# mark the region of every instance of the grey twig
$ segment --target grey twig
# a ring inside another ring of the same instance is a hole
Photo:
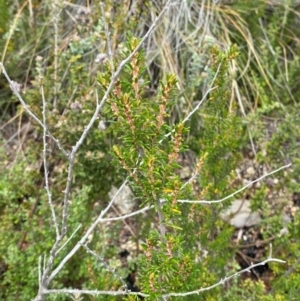
[[[49,175],[48,171],[47,156],[47,134],[46,127],[47,129],[46,114],[46,110],[47,104],[45,99],[44,90],[43,86],[40,87],[41,91],[43,106],[42,114],[43,116],[43,125],[44,123],[43,132],[43,147],[44,145],[43,152],[44,170],[45,184],[45,188],[47,192],[48,198],[48,202],[51,210],[52,216],[52,218],[56,232],[56,239],[58,240],[60,236],[58,224],[54,207],[52,200],[52,196],[49,185],[49,179],[48,175]]]
[[[83,224],[79,224],[79,225],[74,231],[64,244],[57,250],[57,254],[64,248],[73,237],[81,227],[82,225]]]
[[[85,248],[88,253],[92,255],[100,262],[102,266],[104,266],[106,270],[116,277],[122,284],[124,288],[127,293],[129,292],[128,287],[126,283],[123,278],[114,271],[105,261],[103,257],[101,257],[96,253],[90,249],[86,244],[81,245]]]
[[[210,200],[212,201],[204,200],[178,200],[178,202],[183,203],[188,203],[207,204],[213,204],[220,203],[230,198],[244,190],[255,183],[260,181],[265,178],[273,174],[278,172],[283,169],[287,168],[291,166],[291,163],[290,163],[268,173],[250,182],[246,185],[229,195],[219,200]]]
[[[285,263],[285,261],[270,257],[265,260],[261,262],[256,264],[252,264],[247,268],[237,272],[237,273],[231,275],[220,280],[219,282],[207,287],[204,287],[196,290],[183,293],[175,293],[177,292],[165,294],[164,293],[163,297],[184,297],[194,295],[198,295],[203,292],[206,291],[210,290],[225,283],[234,278],[244,273],[249,272],[254,268],[260,266],[262,266],[269,262],[272,262]]]
[[[145,297],[149,297],[149,295],[147,294],[142,293],[138,292],[115,291],[103,291],[99,290],[71,289],[49,289],[51,290],[46,290],[45,289],[44,294],[76,294],[85,295],[98,296],[102,295],[111,296],[122,296],[129,295]]]
[[[0,62],[0,66],[2,69],[2,71],[8,82],[13,92],[16,96],[24,109],[28,114],[30,116],[46,131],[48,136],[55,142],[58,147],[63,153],[67,158],[69,155],[68,153],[63,147],[57,139],[53,137],[49,130],[43,123],[29,108],[21,96],[18,90],[16,89],[14,81],[12,81],[8,75],[4,66],[3,63]]]
[[[187,292],[173,292],[161,295],[161,298],[178,297],[184,297],[192,295],[198,295],[203,292],[210,290],[218,286],[222,285],[232,279],[235,278],[244,273],[249,272],[255,267],[262,266],[269,262],[285,263],[285,261],[279,259],[273,258],[270,251],[269,257],[260,263],[252,264],[247,268],[239,271],[233,274],[222,279],[218,282],[210,286],[206,287],[199,288],[199,289]],[[45,290],[43,294],[57,294],[59,293],[70,294],[93,295],[91,296],[108,295],[112,296],[131,295],[135,295],[143,297],[148,297],[150,295],[139,292],[140,293],[135,293],[123,291],[108,291],[90,290],[68,289],[53,289],[49,290]]]

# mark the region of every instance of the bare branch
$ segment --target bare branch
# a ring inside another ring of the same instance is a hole
[[[74,231],[64,244],[57,250],[57,254],[64,248],[73,237],[81,227],[82,225],[81,223]]]
[[[184,297],[192,295],[198,295],[203,292],[210,290],[225,283],[234,278],[235,278],[244,273],[249,272],[255,267],[262,266],[269,262],[287,263],[284,261],[276,258],[272,258],[270,253],[269,257],[263,261],[259,263],[255,264],[251,264],[248,268],[241,270],[235,273],[220,280],[219,282],[207,287],[205,287],[192,291],[180,293],[173,292],[161,295],[162,298],[175,297]],[[115,296],[124,295],[137,295],[143,297],[149,297],[149,294],[139,293],[134,293],[123,291],[109,291],[89,290],[67,289],[54,289],[50,290],[45,290],[43,294],[56,294],[60,293],[67,294],[75,294],[73,293],[84,295],[94,295],[92,296],[105,295]]]
[[[123,278],[119,275],[105,262],[104,258],[101,257],[93,251],[86,245],[88,244],[83,244],[85,245],[82,245],[86,250],[89,253],[93,255],[96,259],[100,261],[101,265],[105,267],[105,269],[116,277],[122,284],[124,288],[127,293],[129,292],[128,287],[126,283]]]
[[[278,172],[283,169],[287,168],[291,166],[291,163],[290,163],[270,172],[250,182],[246,185],[239,189],[233,193],[219,200],[214,200],[210,201],[204,200],[178,200],[178,202],[183,203],[188,203],[207,204],[211,204],[220,203],[230,198],[244,190],[255,183],[273,174]]]
[[[197,295],[205,291],[211,290],[212,289],[223,284],[236,277],[244,273],[249,272],[254,268],[260,266],[262,266],[269,262],[272,262],[285,263],[285,261],[278,259],[269,257],[265,260],[261,262],[256,264],[252,264],[247,268],[240,271],[234,274],[224,278],[219,281],[219,282],[207,287],[204,287],[196,290],[183,293],[172,293],[164,294],[163,297],[184,297],[197,294]]]
[[[13,81],[9,77],[3,64],[0,61],[0,66],[2,69],[2,71],[8,82],[13,92],[20,102],[25,111],[45,130],[51,139],[55,142],[58,147],[68,159],[69,155],[68,153],[63,147],[57,139],[53,137],[49,130],[43,123],[29,108],[21,96],[19,92],[16,88]]]
[[[283,169],[287,168],[291,166],[291,164],[288,164],[277,169],[258,178],[253,181],[249,182],[248,184],[231,194],[219,200],[214,200],[210,201],[206,200],[178,200],[179,203],[188,203],[205,204],[209,204],[220,203],[232,197],[257,182]],[[102,223],[114,221],[118,221],[126,219],[145,212],[149,210],[154,208],[154,206],[146,206],[146,207],[128,214],[116,217],[107,218],[103,218],[100,215],[97,222]],[[163,204],[167,201],[163,199],[160,199],[160,204]]]
[[[149,297],[149,295],[147,294],[136,292],[116,291],[107,291],[93,290],[89,290],[69,289],[52,289],[50,290],[46,290],[45,289],[44,294],[73,294],[88,295],[97,296],[101,295],[114,296],[122,296],[129,295],[145,297]]]
[[[132,217],[136,215],[138,215],[147,211],[154,208],[154,206],[147,206],[141,209],[128,214],[116,217],[107,218],[103,219],[101,217],[98,221],[100,224],[100,222],[102,223],[112,221],[117,221],[126,219]],[[165,202],[165,200],[160,200],[160,202],[161,204]]]
[[[257,182],[283,169],[287,168],[291,166],[291,164],[290,164],[283,166],[254,180],[250,182],[246,185],[240,189],[229,195],[219,200],[214,200],[210,201],[206,200],[178,200],[179,203],[190,203],[207,204],[220,203],[232,197]],[[128,214],[116,217],[107,218],[103,218],[99,216],[99,218],[98,222],[100,223],[123,220],[128,218],[145,212],[149,210],[154,208],[154,206],[146,206],[146,207]],[[160,199],[160,204],[163,204],[167,201],[163,199]]]
[[[55,211],[52,200],[52,195],[49,187],[49,183],[47,157],[47,134],[46,127],[47,129],[46,114],[46,108],[47,106],[44,93],[44,89],[42,85],[41,87],[41,91],[43,106],[43,112],[42,110],[43,118],[43,126],[44,124],[43,131],[43,147],[44,145],[43,152],[44,170],[45,184],[45,188],[47,192],[48,198],[48,202],[51,210],[52,216],[52,218],[56,232],[56,239],[58,240],[60,236],[58,223],[57,220]]]
[[[39,258],[38,267],[38,278],[39,282],[37,283],[41,283],[42,275],[42,257],[40,254]]]

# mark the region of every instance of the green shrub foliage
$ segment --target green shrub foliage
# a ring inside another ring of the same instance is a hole
[[[128,184],[134,193],[138,210],[147,206],[152,208],[133,218],[137,231],[133,239],[137,249],[131,262],[125,267],[118,262],[120,247],[118,239],[124,226],[122,221],[99,226],[90,239],[89,246],[125,280],[131,270],[136,271],[136,284],[142,292],[149,295],[148,300],[161,300],[163,294],[186,292],[208,287],[240,269],[235,259],[240,247],[231,245],[234,228],[220,219],[220,212],[230,205],[231,199],[215,204],[188,203],[183,200],[220,200],[239,188],[234,170],[243,162],[243,154],[251,152],[255,163],[268,170],[292,161],[293,171],[279,173],[272,187],[265,183],[250,192],[252,209],[260,212],[263,218],[260,228],[264,240],[273,242],[273,256],[286,260],[286,265],[269,264],[273,274],[265,281],[259,278],[242,280],[234,279],[225,285],[187,297],[168,297],[168,300],[299,300],[299,213],[293,211],[293,222],[286,225],[289,234],[281,235],[283,210],[299,202],[299,74],[299,14],[290,1],[276,5],[267,0],[222,2],[208,1],[204,8],[203,1],[194,0],[189,7],[180,7],[182,13],[174,25],[174,12],[168,14],[147,45],[133,56],[118,77],[103,109],[77,154],[73,174],[67,234],[62,243],[66,242],[75,229],[82,225],[55,259],[54,268],[64,258],[109,202],[108,193],[112,185],[119,186],[128,176]],[[102,17],[100,7],[79,12],[79,6],[64,3],[30,2],[20,7],[14,1],[0,1],[0,47],[1,58],[11,78],[23,84],[24,99],[33,113],[42,120],[41,86],[46,100],[47,127],[68,152],[75,145],[93,115],[96,104],[104,95],[113,75],[113,70],[141,41],[131,36],[142,36],[161,8],[162,1],[133,1],[126,12],[122,1],[105,1],[106,14]],[[0,85],[1,148],[0,157],[0,300],[29,300],[37,294],[39,256],[47,259],[56,236],[50,213],[44,180],[42,131],[24,112],[2,75]],[[104,265],[81,248],[68,262],[53,281],[50,288],[70,288],[118,291],[124,284]],[[47,155],[50,185],[55,211],[60,220],[69,161],[48,136]],[[137,296],[130,295],[123,297],[55,294],[46,296],[46,300],[138,300]],[[199,10],[209,17],[212,32],[202,34],[198,24]],[[193,157],[191,181],[181,175],[182,158]],[[107,45],[103,17],[109,26],[113,61],[106,54]],[[198,104],[208,90],[207,98],[189,118],[185,118]],[[34,129],[23,136],[21,127],[26,124]],[[273,202],[267,198],[273,191]]]

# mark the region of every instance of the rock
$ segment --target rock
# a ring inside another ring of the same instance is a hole
[[[133,208],[135,205],[134,195],[132,191],[129,186],[125,185],[121,191],[120,191],[113,204],[116,205],[122,214],[128,214],[132,212]],[[119,189],[114,186],[113,185],[109,193],[109,198],[112,199],[116,194],[118,190]]]
[[[246,173],[248,176],[254,176],[255,174],[255,170],[252,166],[247,168]]]
[[[183,179],[189,179],[187,178],[191,177],[192,172],[190,167],[188,166],[183,167],[180,171],[180,178]]]
[[[230,224],[236,228],[249,227],[258,224],[261,220],[261,218],[258,212],[251,212],[250,205],[250,201],[246,200],[235,200],[230,207],[225,210],[221,215],[221,218],[225,221],[229,221]]]

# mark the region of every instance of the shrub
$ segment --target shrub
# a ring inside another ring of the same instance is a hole
[[[233,282],[222,288],[218,282],[231,274],[238,275],[234,257],[237,250],[230,244],[234,229],[219,218],[219,213],[231,203],[227,195],[236,194],[240,187],[234,181],[234,171],[242,159],[240,154],[245,148],[245,133],[249,132],[250,126],[260,122],[262,115],[270,112],[282,116],[290,109],[291,119],[278,128],[278,133],[266,144],[261,132],[250,131],[256,141],[261,141],[257,159],[264,163],[263,152],[268,151],[268,165],[279,159],[277,150],[283,143],[296,154],[297,132],[288,126],[296,115],[293,106],[287,108],[272,102],[273,92],[278,96],[282,89],[275,91],[266,85],[267,79],[259,73],[265,68],[275,75],[277,68],[267,58],[263,67],[260,62],[252,68],[248,78],[253,79],[262,99],[253,99],[253,108],[259,103],[260,109],[246,127],[238,109],[243,107],[232,96],[232,84],[236,82],[232,67],[238,61],[243,68],[245,56],[243,35],[240,31],[232,35],[239,46],[230,46],[226,52],[216,46],[216,40],[206,36],[202,53],[189,49],[176,54],[177,67],[181,66],[185,74],[169,74],[170,66],[156,75],[153,66],[168,61],[163,56],[155,60],[149,59],[149,48],[135,52],[141,40],[128,36],[125,44],[126,30],[135,28],[133,23],[124,21],[121,13],[119,22],[110,21],[107,14],[100,20],[101,6],[89,20],[87,11],[75,16],[79,24],[74,35],[67,23],[60,27],[58,16],[70,12],[56,4],[42,8],[50,11],[49,16],[38,13],[40,22],[53,21],[53,32],[40,30],[35,55],[21,61],[20,66],[31,64],[36,67],[27,72],[31,80],[24,97],[33,118],[23,117],[25,122],[38,121],[35,133],[27,137],[24,144],[11,143],[22,150],[16,158],[3,150],[3,170],[0,174],[2,232],[10,236],[2,236],[1,279],[1,297],[10,300],[31,298],[39,288],[38,299],[66,300],[71,293],[74,298],[109,299],[114,295],[126,295],[130,301],[138,296],[117,290],[126,286],[131,272],[128,266],[113,268],[120,249],[119,235],[127,219],[120,217],[114,222],[112,215],[104,217],[113,204],[107,195],[113,184],[119,186],[124,183],[130,186],[136,198],[136,211],[143,210],[143,214],[129,217],[136,225],[135,242],[138,255],[130,266],[138,274],[138,284],[148,299],[169,298],[184,299],[182,292],[193,292],[188,298],[198,300],[225,300],[243,297],[266,301],[272,296],[278,300],[287,295],[288,283],[280,281],[279,275],[288,276],[294,286],[299,282],[294,272],[298,267],[298,262],[292,254],[298,254],[298,233],[294,225],[290,225],[290,234],[294,239],[287,249],[283,248],[291,236],[284,236],[274,242],[275,254],[286,259],[290,266],[286,272],[283,265],[273,264],[272,269],[278,276],[274,282],[274,290],[266,297],[266,288],[262,282]],[[269,191],[265,184],[254,193],[252,207],[261,210],[267,218],[262,224],[266,238],[277,236],[282,222],[262,200]],[[195,168],[188,176],[189,180],[183,179],[180,163],[186,155],[195,157]],[[277,189],[288,183],[289,192],[296,193],[299,186],[292,180],[298,175],[283,175]],[[13,65],[21,57],[14,57],[7,66],[8,73],[16,80],[23,77]],[[45,45],[48,36],[53,36],[53,51],[48,57]],[[20,26],[24,34],[16,34],[15,39],[26,38],[33,28]],[[120,6],[108,3],[107,8],[115,15],[122,10]],[[235,6],[241,5],[239,13],[247,20],[247,7],[238,1]],[[9,103],[13,113],[22,116],[22,108]],[[239,83],[240,92],[247,94],[247,80]],[[279,27],[274,24],[268,30],[274,38]],[[13,103],[20,99],[19,91],[13,88]],[[261,46],[262,60],[270,52]],[[289,298],[296,296],[298,290],[288,290]],[[228,17],[235,11],[222,6]],[[82,291],[97,289],[105,292],[90,292],[90,296]],[[147,15],[142,6],[137,9],[143,16]],[[282,53],[275,44],[278,61]],[[266,5],[257,5],[256,9],[262,12]],[[109,36],[107,26],[111,26],[114,34]],[[6,55],[13,58],[13,48]],[[255,25],[249,23],[250,29],[257,30]],[[68,45],[58,49],[68,39]],[[182,80],[188,80],[184,90]],[[25,42],[31,46],[32,37]],[[144,2],[148,6],[153,8],[153,3]],[[97,57],[95,43],[100,51]],[[297,75],[296,67],[291,74]],[[14,166],[7,162],[15,160]],[[42,279],[36,280],[39,272]],[[64,41],[62,33],[67,33]],[[41,190],[45,185],[48,191]],[[210,200],[206,203],[198,200]]]

